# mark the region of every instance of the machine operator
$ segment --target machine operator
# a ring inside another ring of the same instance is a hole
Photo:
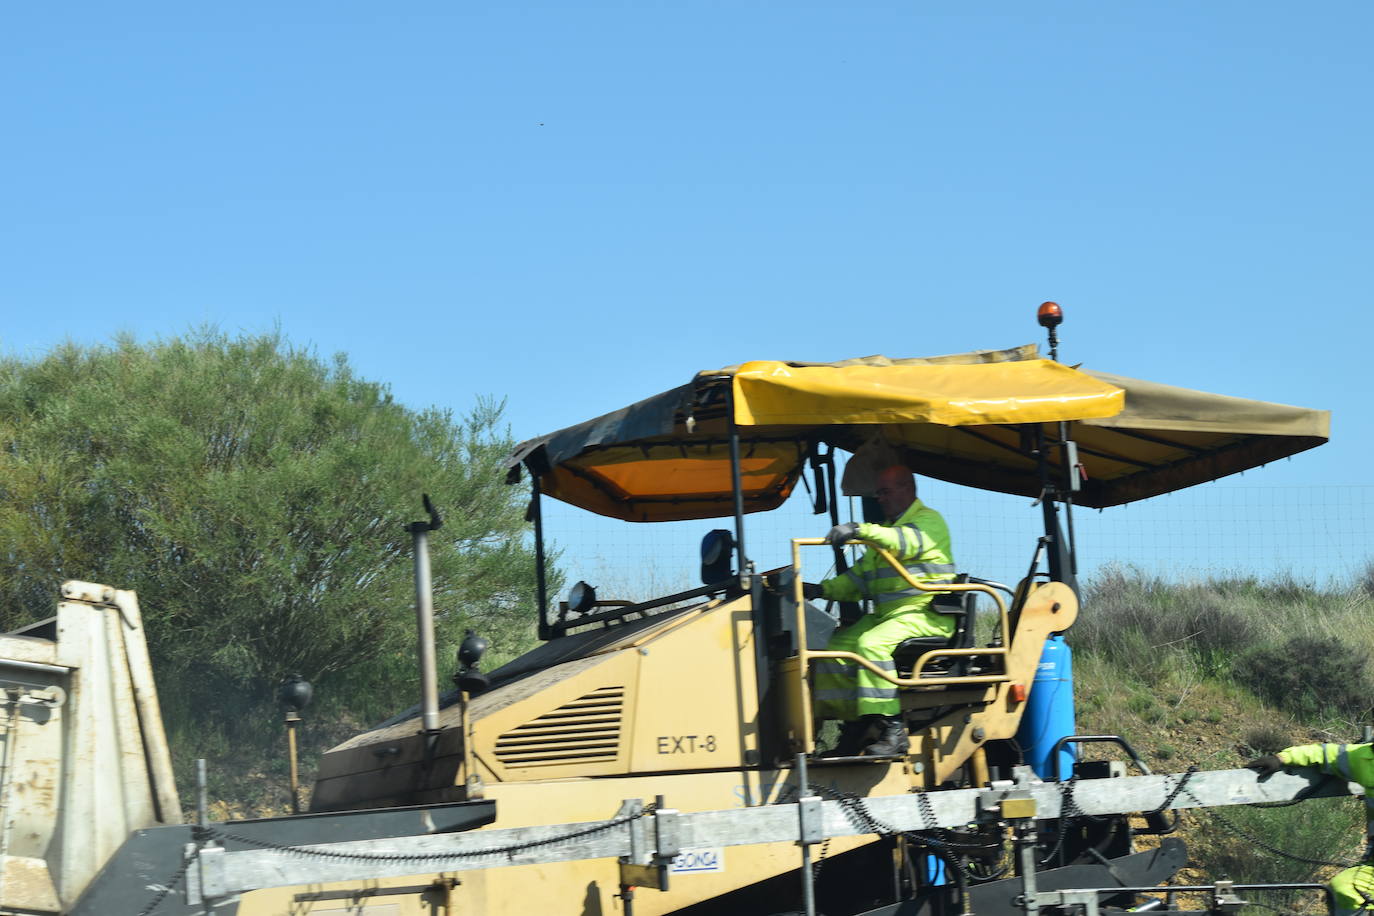
[[[886,671],[896,671],[892,652],[906,638],[953,635],[955,619],[930,608],[934,595],[913,588],[875,552],[868,551],[846,572],[817,584],[805,583],[804,597],[843,601],[872,600],[873,611],[834,633],[826,650],[853,652]],[[955,571],[948,529],[943,517],[917,498],[915,476],[905,466],[893,465],[879,472],[875,496],[888,523],[844,523],[831,528],[825,541],[840,546],[856,538],[867,539],[891,552],[917,581],[927,584],[952,583]],[[840,741],[829,756],[888,756],[906,753],[909,743],[896,686],[852,662],[823,658],[815,662],[814,696],[817,718],[841,720]]]

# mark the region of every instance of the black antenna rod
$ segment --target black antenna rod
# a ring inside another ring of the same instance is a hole
[[[1077,571],[1076,544],[1072,512],[1072,496],[1076,486],[1075,476],[1078,472],[1076,447],[1068,436],[1068,422],[1060,421],[1059,434],[1063,472],[1062,488],[1059,495],[1064,503],[1067,529],[1067,547],[1069,575],[1075,578],[1075,588]],[[1058,362],[1058,343],[1057,328],[1063,321],[1062,308],[1055,301],[1045,301],[1039,307],[1037,313],[1038,323],[1047,330],[1051,361]],[[1053,492],[1046,492],[1044,497],[1052,499]]]

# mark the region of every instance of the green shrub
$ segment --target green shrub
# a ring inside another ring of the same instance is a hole
[[[1171,584],[1139,572],[1112,568],[1090,584],[1085,593],[1083,614],[1069,635],[1074,647],[1105,654],[1126,667],[1148,676],[1150,670],[1171,667],[1170,658],[1190,655],[1210,674],[1223,672],[1233,656],[1251,647],[1260,637],[1256,615],[1236,596],[1254,591],[1254,584],[1239,580],[1198,584]]]
[[[1271,754],[1290,746],[1294,743],[1286,731],[1272,725],[1262,725],[1250,729],[1246,733],[1244,739],[1246,745],[1253,752],[1260,755]]]
[[[1357,575],[1356,580],[1356,590],[1366,598],[1374,598],[1374,560],[1369,560]]]
[[[1369,674],[1365,647],[1330,636],[1295,635],[1276,646],[1259,647],[1248,652],[1237,661],[1234,671],[1236,678],[1268,702],[1301,718],[1335,714],[1350,721],[1361,721],[1369,714],[1374,693],[1374,679]]]

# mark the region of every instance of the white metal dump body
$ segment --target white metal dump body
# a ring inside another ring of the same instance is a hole
[[[72,580],[63,585],[56,616],[0,637],[0,911],[59,913],[69,909],[132,831],[182,819],[135,593]]]

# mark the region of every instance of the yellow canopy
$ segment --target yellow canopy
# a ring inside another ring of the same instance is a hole
[[[865,358],[838,363],[754,362],[698,374],[693,382],[596,419],[520,444],[507,462],[516,480],[522,465],[538,478],[543,493],[601,514],[636,522],[721,517],[734,513],[728,441],[730,404],[740,434],[742,479],[746,512],[772,509],[787,499],[808,457],[824,444],[852,452],[879,442],[920,475],[1002,492],[1036,496],[1040,487],[1037,460],[1030,450],[1038,427],[1053,445],[1066,422],[1088,477],[1075,501],[1091,507],[1115,505],[1200,483],[1319,445],[1328,437],[1329,413],[1227,397],[1066,367],[1040,358],[1034,345],[1012,349],[916,359]]]
[[[970,364],[790,366],[780,362],[752,362],[741,365],[733,376],[735,419],[740,426],[925,423],[946,426],[1038,423],[1114,416],[1123,410],[1123,390],[1053,361],[1041,360]]]

